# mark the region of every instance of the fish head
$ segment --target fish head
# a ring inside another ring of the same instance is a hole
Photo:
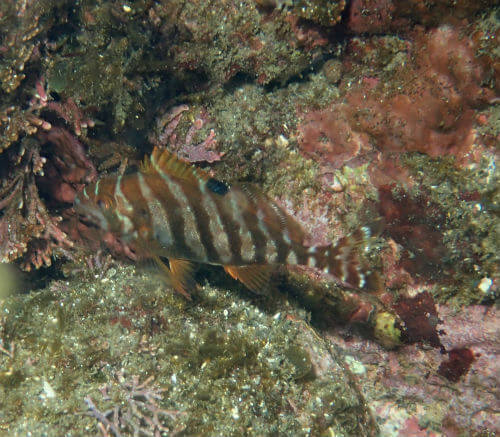
[[[90,224],[105,232],[120,232],[120,221],[115,198],[112,189],[114,183],[112,177],[105,177],[100,179],[96,182],[88,185],[75,197],[74,203],[76,212]]]

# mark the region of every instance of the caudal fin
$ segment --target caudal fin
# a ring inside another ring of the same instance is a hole
[[[341,239],[335,245],[325,246],[316,246],[310,247],[307,251],[307,265],[318,269],[333,276],[343,284],[351,288],[362,289],[369,287],[369,282],[370,272],[360,258],[360,253],[365,250],[367,241],[369,236],[368,230],[363,230],[352,235]]]

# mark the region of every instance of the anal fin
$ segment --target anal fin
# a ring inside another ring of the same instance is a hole
[[[266,265],[247,265],[245,266],[224,266],[225,271],[232,277],[240,281],[248,288],[252,291],[258,294],[262,294],[268,284],[272,270],[272,266]]]
[[[196,287],[196,283],[194,279],[194,273],[195,267],[191,261],[174,259],[169,259],[170,269],[158,256],[154,256],[154,260],[166,277],[169,284],[173,287],[175,291],[183,295],[186,299],[191,300],[190,292]]]

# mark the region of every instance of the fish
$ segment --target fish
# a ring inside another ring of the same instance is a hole
[[[227,184],[213,177],[208,173],[177,157],[165,148],[155,147],[150,155],[145,158],[139,169],[128,174],[108,175],[85,187],[75,198],[75,210],[103,232],[110,232],[145,258],[154,259],[173,288],[188,299],[196,286],[194,276],[196,263],[222,266],[231,277],[240,281],[253,292],[260,293],[264,290],[276,265],[302,265],[317,269],[333,277],[348,288],[362,289],[366,286],[367,271],[359,261],[360,238],[343,237],[334,245],[306,245],[307,234],[296,220],[274,201],[250,184],[242,183]]]

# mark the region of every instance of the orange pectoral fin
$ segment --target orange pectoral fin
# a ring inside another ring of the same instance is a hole
[[[195,289],[196,283],[193,276],[195,268],[193,264],[189,261],[183,260],[169,259],[170,268],[166,266],[164,262],[156,255],[154,259],[156,263],[160,268],[164,274],[169,284],[173,287],[175,291],[179,293],[189,300],[191,300],[190,292]]]
[[[224,269],[231,277],[240,281],[248,288],[252,291],[258,294],[262,294],[269,283],[272,267],[268,265],[249,265],[245,266],[225,266]]]

